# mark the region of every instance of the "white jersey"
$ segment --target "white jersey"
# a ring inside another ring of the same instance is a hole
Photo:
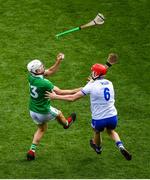
[[[114,99],[114,90],[112,82],[106,79],[98,79],[92,82],[89,82],[81,91],[82,93],[86,95],[86,94],[90,94],[91,108],[92,115],[92,119],[98,120],[108,118],[117,115],[117,111],[114,105],[115,100]]]

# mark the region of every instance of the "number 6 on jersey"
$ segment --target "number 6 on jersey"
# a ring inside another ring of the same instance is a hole
[[[110,95],[109,90],[110,92],[109,88],[105,88],[104,91],[104,97],[107,102],[110,98]]]

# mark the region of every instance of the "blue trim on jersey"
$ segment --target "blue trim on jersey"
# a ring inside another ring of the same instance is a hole
[[[92,119],[91,125],[96,131],[100,132],[104,130],[104,128],[113,129],[115,129],[117,125],[118,119],[118,117],[116,116],[112,116],[114,117],[111,117],[103,119],[98,120]]]
[[[85,96],[86,94],[82,89],[81,91]]]

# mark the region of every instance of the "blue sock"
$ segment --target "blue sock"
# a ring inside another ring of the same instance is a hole
[[[116,144],[119,149],[122,147],[123,149],[124,147],[122,141],[117,141]]]

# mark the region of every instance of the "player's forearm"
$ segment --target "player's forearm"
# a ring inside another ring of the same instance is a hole
[[[58,70],[61,60],[56,60],[55,64],[46,70],[46,75],[48,76],[53,74]]]
[[[74,95],[55,95],[54,99],[60,100],[71,101],[75,101],[76,99]]]
[[[44,75],[47,76],[54,74],[58,69],[61,61],[64,59],[64,54],[63,53],[59,53],[56,58],[56,61],[54,65],[49,68],[49,69],[45,71]]]
[[[57,94],[53,91],[54,92],[50,92],[46,91],[45,96],[45,98],[55,99],[62,100],[70,101],[74,101],[78,99],[79,99],[85,95],[80,91],[74,94],[70,95],[61,95]]]
[[[61,62],[61,60],[59,59],[57,60],[56,58],[56,61],[54,65],[49,68],[51,71],[57,71]]]
[[[64,95],[69,95],[74,94],[82,89],[83,88],[75,88],[77,89],[67,90],[59,90],[61,91],[57,94]]]

